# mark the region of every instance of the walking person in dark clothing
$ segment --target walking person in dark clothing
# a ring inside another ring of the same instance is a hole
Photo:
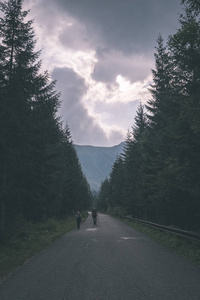
[[[80,229],[81,218],[81,214],[80,211],[77,211],[76,216],[77,225],[77,229]]]
[[[97,223],[97,210],[94,208],[92,211],[93,225],[96,225]]]

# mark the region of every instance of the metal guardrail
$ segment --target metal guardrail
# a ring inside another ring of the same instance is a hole
[[[165,226],[159,224],[146,221],[134,218],[130,216],[123,216],[124,218],[129,219],[142,224],[146,225],[150,227],[156,228],[162,231],[164,231],[175,235],[178,236],[195,241],[200,243],[200,234],[195,233],[188,231],[181,230],[176,228]]]

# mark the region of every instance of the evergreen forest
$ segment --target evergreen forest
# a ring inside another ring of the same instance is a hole
[[[8,0],[0,3],[1,16],[0,23],[0,141],[0,242],[14,233],[17,222],[22,219],[35,222],[42,221],[48,218],[63,218],[77,210],[87,209],[90,205],[92,196],[89,185],[82,171],[70,133],[69,127],[63,124],[57,114],[60,103],[60,93],[56,91],[55,86],[56,82],[51,80],[48,72],[41,72],[40,51],[35,51],[36,41],[32,20],[28,20],[27,16],[29,12],[22,9],[23,0]]]
[[[182,12],[179,16],[179,27],[176,33],[169,35],[166,43],[160,34],[155,49],[155,67],[152,71],[153,82],[149,89],[151,97],[145,105],[140,102],[132,127],[127,134],[123,155],[116,158],[109,177],[102,182],[98,197],[98,209],[105,211],[109,209],[123,212],[137,218],[161,224],[199,232],[200,228],[200,7],[199,0],[182,0]]]

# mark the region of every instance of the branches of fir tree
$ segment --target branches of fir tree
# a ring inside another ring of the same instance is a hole
[[[198,14],[200,11],[200,1],[198,0],[182,0],[182,2],[180,3],[187,5],[187,6],[189,10],[195,12],[193,13]]]

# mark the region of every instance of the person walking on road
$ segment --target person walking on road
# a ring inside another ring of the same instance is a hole
[[[77,211],[76,216],[77,225],[77,229],[80,229],[81,218],[81,214],[80,211]]]
[[[97,211],[94,207],[92,211],[93,225],[96,225],[97,223]]]

